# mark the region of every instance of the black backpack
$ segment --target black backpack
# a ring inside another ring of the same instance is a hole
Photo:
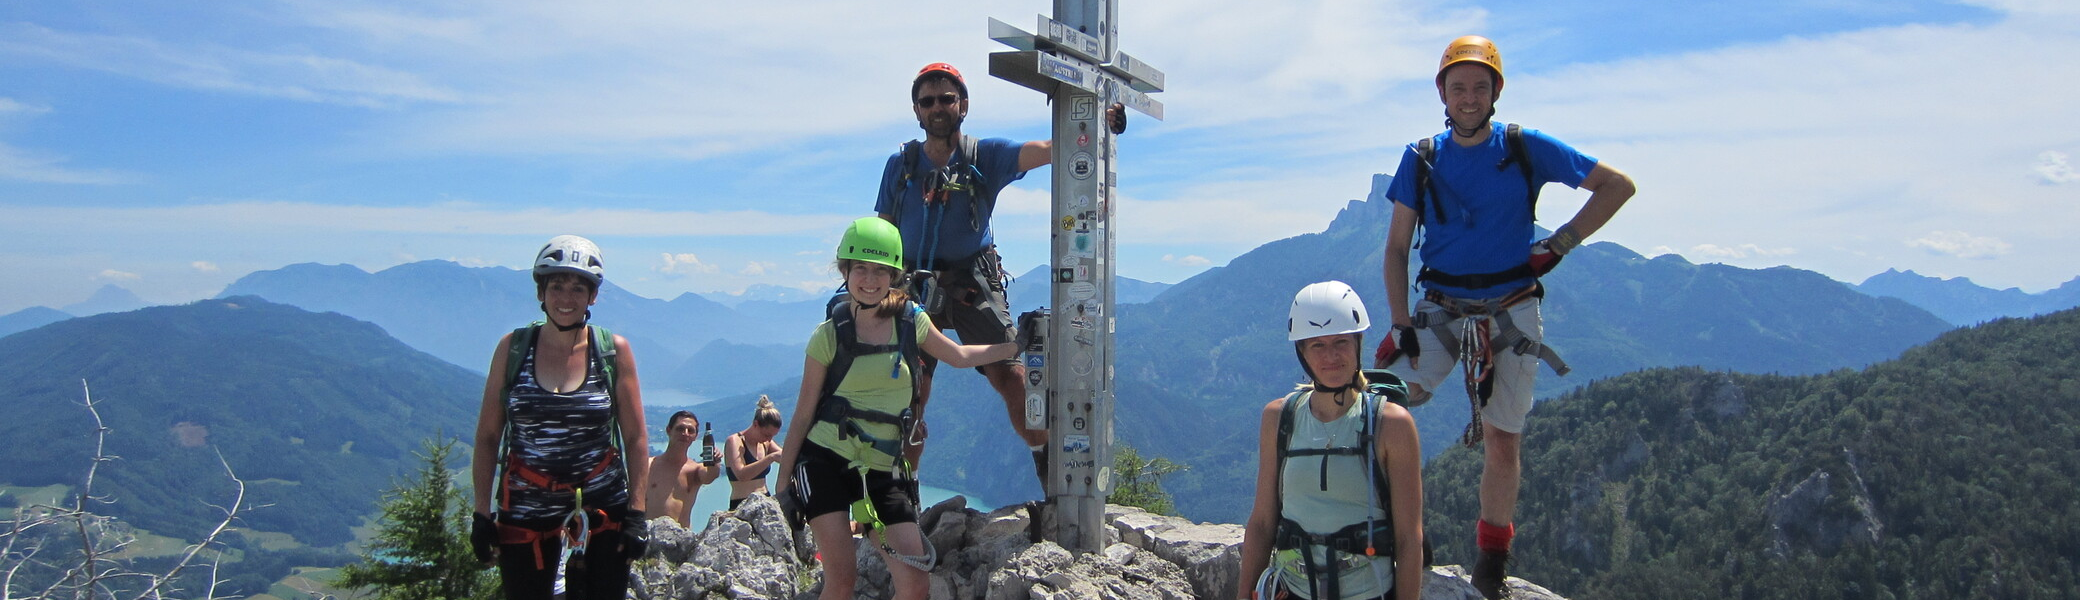
[[[873,442],[876,450],[894,457],[901,473],[907,473],[901,445],[914,428],[916,404],[920,397],[919,379],[922,373],[921,352],[916,338],[915,303],[906,301],[905,309],[894,320],[898,341],[894,344],[867,344],[860,341],[852,312],[853,303],[845,296],[833,296],[828,308],[828,314],[835,333],[834,355],[827,368],[819,396],[816,420],[829,422],[839,427],[842,437],[858,436]],[[848,400],[835,394],[841,381],[849,371],[856,357],[898,351],[901,355],[900,364],[909,366],[912,371],[910,407],[897,416],[853,407]],[[857,426],[855,419],[896,425],[900,433],[898,440],[878,440],[864,434]]]
[[[955,154],[950,157],[945,170],[955,176],[968,178],[966,193],[971,204],[971,227],[980,232],[987,224],[987,216],[993,212],[998,190],[987,182],[975,163],[979,158],[979,139],[963,134]],[[889,197],[893,199],[891,216],[900,227],[903,208],[902,193],[908,182],[917,176],[917,166],[921,158],[923,141],[912,140],[902,145],[900,152],[901,175],[890,184]],[[912,268],[927,268],[931,257],[927,256],[911,258],[912,265],[926,265]]]

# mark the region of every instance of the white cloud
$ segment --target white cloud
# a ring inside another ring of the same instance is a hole
[[[2076,173],[2069,162],[2069,156],[2062,152],[2048,150],[2039,154],[2036,163],[2032,165],[2032,169],[2041,179],[2044,183],[2054,185],[2067,183],[2080,180],[2080,173]]]
[[[839,230],[854,217],[838,215],[791,215],[745,210],[721,211],[668,211],[629,209],[506,209],[473,203],[453,202],[421,206],[367,206],[255,201],[137,208],[77,206],[10,206],[9,226],[110,233],[174,231],[202,232],[280,233],[286,231],[403,233],[407,234],[556,235],[575,232],[599,232],[619,236],[718,236],[820,234]]]
[[[0,180],[15,180],[42,183],[108,185],[138,183],[139,177],[111,170],[84,170],[65,167],[63,159],[41,155],[0,143]]]
[[[219,267],[216,263],[210,261],[198,260],[190,263],[191,268],[197,271],[207,273],[213,273],[221,271]]]
[[[98,273],[96,278],[101,280],[122,281],[136,281],[141,279],[141,275],[136,273],[123,271],[112,269],[105,269]]]
[[[1165,254],[1161,260],[1165,262],[1187,267],[1197,268],[1211,265],[1212,261],[1204,257],[1196,255],[1188,255],[1180,257],[1173,254]]]
[[[1965,259],[1987,259],[2012,253],[2013,245],[1998,238],[1969,235],[1964,231],[1933,231],[1921,237],[1906,241],[1906,246],[1924,249],[1936,254],[1952,256]]]
[[[1756,244],[1749,243],[1727,246],[1711,244],[1699,244],[1690,249],[1696,257],[1711,259],[1742,259],[1751,257],[1764,258],[1778,258],[1798,254],[1796,249],[1787,247],[1775,248],[1765,248]],[[1657,247],[1657,252],[1667,247]]]
[[[662,265],[655,267],[656,271],[674,276],[683,276],[699,274],[713,274],[721,272],[718,266],[703,263],[694,253],[661,253]]]
[[[749,261],[743,268],[738,271],[738,274],[746,276],[764,276],[771,270],[777,267],[777,263],[761,261]]]
[[[0,114],[11,113],[37,114],[49,112],[49,107],[26,104],[10,98],[0,97]]]
[[[289,53],[253,51],[210,44],[182,44],[146,38],[62,31],[28,23],[0,24],[0,55],[14,55],[118,74],[172,86],[318,102],[380,107],[409,102],[455,102],[463,100],[458,92],[428,83],[414,73],[307,52]]]

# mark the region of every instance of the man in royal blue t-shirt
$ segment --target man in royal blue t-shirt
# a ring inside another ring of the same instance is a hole
[[[906,271],[931,271],[930,287],[937,287],[937,294],[920,294],[915,300],[926,307],[935,326],[956,331],[962,344],[992,344],[1012,341],[1014,324],[1004,286],[1006,275],[996,252],[990,222],[998,192],[1028,171],[1052,162],[1051,140],[1018,142],[1003,138],[978,139],[963,135],[960,129],[969,108],[969,92],[961,73],[948,63],[933,63],[920,70],[913,80],[909,104],[925,134],[923,142],[913,140],[889,158],[883,174],[875,211],[897,225],[903,239]],[[1043,484],[1046,478],[1046,430],[1024,428],[1026,373],[1015,358],[977,368],[1002,398],[1012,425],[1033,453],[1035,468]],[[1115,134],[1125,130],[1123,107],[1116,104],[1107,111],[1108,122]],[[927,356],[918,390],[928,400],[935,362]],[[908,447],[908,456],[914,463],[923,451],[920,443]]]
[[[1393,324],[1375,356],[1381,367],[1390,365],[1409,383],[1412,401],[1425,401],[1462,360],[1468,364],[1466,383],[1475,411],[1463,441],[1471,446],[1486,441],[1484,469],[1480,484],[1480,519],[1476,526],[1479,554],[1471,574],[1476,588],[1488,599],[1506,596],[1504,581],[1519,481],[1519,447],[1538,363],[1543,357],[1559,371],[1566,367],[1542,342],[1540,276],[1550,271],[1566,253],[1605,224],[1636,191],[1628,176],[1539,131],[1491,122],[1504,82],[1501,57],[1491,40],[1467,35],[1450,43],[1435,78],[1450,130],[1407,147],[1387,193],[1395,206],[1385,251],[1384,272]],[[1546,239],[1533,242],[1536,190],[1551,181],[1592,191],[1583,209]],[[1411,314],[1409,306],[1408,256],[1418,226],[1423,227],[1421,284],[1426,294]]]

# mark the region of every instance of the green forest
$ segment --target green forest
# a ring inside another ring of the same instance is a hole
[[[2027,319],[2004,319],[1954,332],[1866,370],[1797,377],[1735,374],[1691,368],[1657,369],[1602,380],[1539,405],[1529,420],[1523,451],[1524,477],[1511,573],[1577,598],[2059,598],[2080,589],[2073,558],[2080,555],[2080,407],[2080,310]],[[1455,446],[1426,469],[1426,532],[1437,541],[1439,564],[1471,564],[1480,455]]]

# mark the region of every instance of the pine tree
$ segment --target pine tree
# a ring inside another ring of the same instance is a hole
[[[337,585],[343,588],[366,588],[381,600],[489,599],[498,597],[499,584],[494,572],[483,569],[468,542],[472,508],[455,484],[447,465],[458,444],[454,439],[441,436],[438,441],[424,440],[419,455],[425,462],[412,482],[401,482],[386,493],[381,509],[381,524],[374,541],[364,550],[360,562],[343,568]]]
[[[1170,496],[1163,488],[1160,480],[1163,475],[1185,468],[1162,457],[1143,461],[1134,448],[1123,443],[1115,445],[1114,456],[1115,488],[1106,501],[1111,504],[1139,507],[1156,514],[1176,516],[1177,512]]]

